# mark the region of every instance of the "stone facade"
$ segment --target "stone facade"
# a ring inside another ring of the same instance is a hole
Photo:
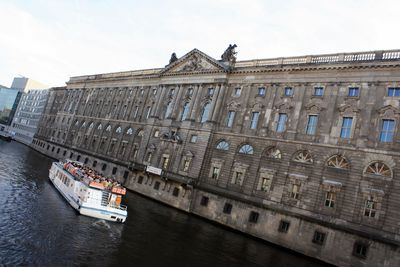
[[[400,208],[400,133],[398,129],[400,109],[400,51],[383,51],[242,61],[218,61],[195,49],[164,68],[74,77],[63,87],[50,90],[48,103],[33,144],[35,149],[55,158],[72,158],[90,165],[107,175],[114,176],[132,190],[186,211],[327,262],[342,266],[399,266]]]

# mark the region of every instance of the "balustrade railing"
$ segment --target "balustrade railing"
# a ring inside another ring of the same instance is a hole
[[[296,57],[280,58],[239,61],[235,63],[235,68],[254,67],[268,66],[281,65],[289,65],[312,64],[318,64],[341,63],[360,62],[379,61],[400,60],[400,50],[389,50],[387,51],[373,51],[369,52],[347,53],[316,55]]]
[[[388,50],[384,51],[359,52],[355,53],[342,53],[332,54],[314,55],[295,57],[264,59],[237,61],[235,64],[235,68],[257,67],[265,67],[285,65],[317,64],[344,63],[359,62],[382,61],[400,60],[400,50]],[[74,82],[78,81],[99,79],[121,77],[135,76],[152,75],[158,75],[163,68],[153,68],[155,69],[150,69],[130,71],[110,73],[91,75],[71,77],[69,82]]]

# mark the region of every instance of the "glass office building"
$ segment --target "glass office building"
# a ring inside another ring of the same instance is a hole
[[[10,125],[12,121],[22,93],[17,89],[2,88],[4,87],[0,88],[0,124],[6,125]]]

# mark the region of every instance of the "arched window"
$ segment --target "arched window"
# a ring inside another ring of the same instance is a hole
[[[201,115],[200,122],[203,123],[207,121],[209,116],[210,108],[211,105],[210,102],[207,102],[203,107],[201,113]]]
[[[134,129],[130,128],[126,131],[126,134],[131,135],[133,134],[133,130]]]
[[[297,162],[306,163],[310,164],[313,163],[313,159],[312,156],[309,151],[305,150],[297,151],[294,157],[293,160]]]
[[[346,158],[344,156],[337,154],[339,155],[334,155],[329,158],[327,162],[327,166],[330,167],[341,169],[349,169],[350,167],[350,165]]]
[[[229,144],[229,143],[224,140],[222,140],[217,144],[216,149],[221,150],[229,150],[230,145]]]
[[[370,174],[377,175],[381,176],[392,177],[392,172],[390,168],[385,164],[381,162],[377,161],[370,163],[366,169],[364,171],[365,174]]]
[[[242,145],[239,150],[239,153],[242,154],[250,154],[250,155],[254,153],[254,150],[252,146],[248,144],[244,144],[246,145]]]
[[[97,130],[102,130],[102,125],[100,123],[97,128]]]
[[[277,159],[281,159],[282,155],[281,156],[281,151],[275,146],[274,146],[267,148],[267,149],[265,153],[265,155],[269,158]]]
[[[89,125],[89,129],[92,129],[94,127],[94,123],[93,122]]]
[[[106,129],[107,132],[110,132],[111,130],[111,125],[108,125]]]
[[[181,116],[181,121],[182,121],[186,120],[189,112],[189,102],[186,102],[183,107],[183,108]]]
[[[171,115],[172,113],[172,109],[173,105],[171,100],[170,102],[168,102],[166,109],[164,118],[169,118]]]
[[[122,132],[122,128],[120,127],[119,126],[116,130],[116,134],[117,132],[118,134]]]

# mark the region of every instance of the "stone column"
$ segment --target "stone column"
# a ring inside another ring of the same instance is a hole
[[[211,104],[210,109],[209,117],[208,119],[209,121],[213,121],[212,119],[214,116],[214,112],[217,100],[218,100],[218,98],[220,90],[220,85],[218,85],[213,88],[216,88],[213,95]]]
[[[196,119],[196,111],[198,108],[199,102],[200,104],[200,99],[197,99],[201,97],[201,93],[202,85],[198,85],[197,84],[196,89],[194,94],[196,95],[192,98],[191,102],[191,106],[192,106],[190,114],[190,120],[195,121]]]
[[[153,112],[152,116],[155,117],[159,118],[160,115],[159,114],[162,107],[162,102],[165,96],[166,92],[167,91],[166,86],[161,85],[159,88],[161,89],[155,107],[153,109],[152,114]]]
[[[171,116],[172,118],[176,118],[179,112],[179,106],[180,101],[183,91],[184,90],[182,85],[178,85],[178,91],[175,97],[173,106]],[[177,110],[178,108],[178,112]]]
[[[224,97],[224,93],[225,89],[224,85],[220,85],[219,92],[218,96],[217,96],[215,108],[214,108],[212,116],[212,121],[215,122],[216,122],[218,118],[218,114],[220,113],[222,106],[221,108],[222,101]]]

